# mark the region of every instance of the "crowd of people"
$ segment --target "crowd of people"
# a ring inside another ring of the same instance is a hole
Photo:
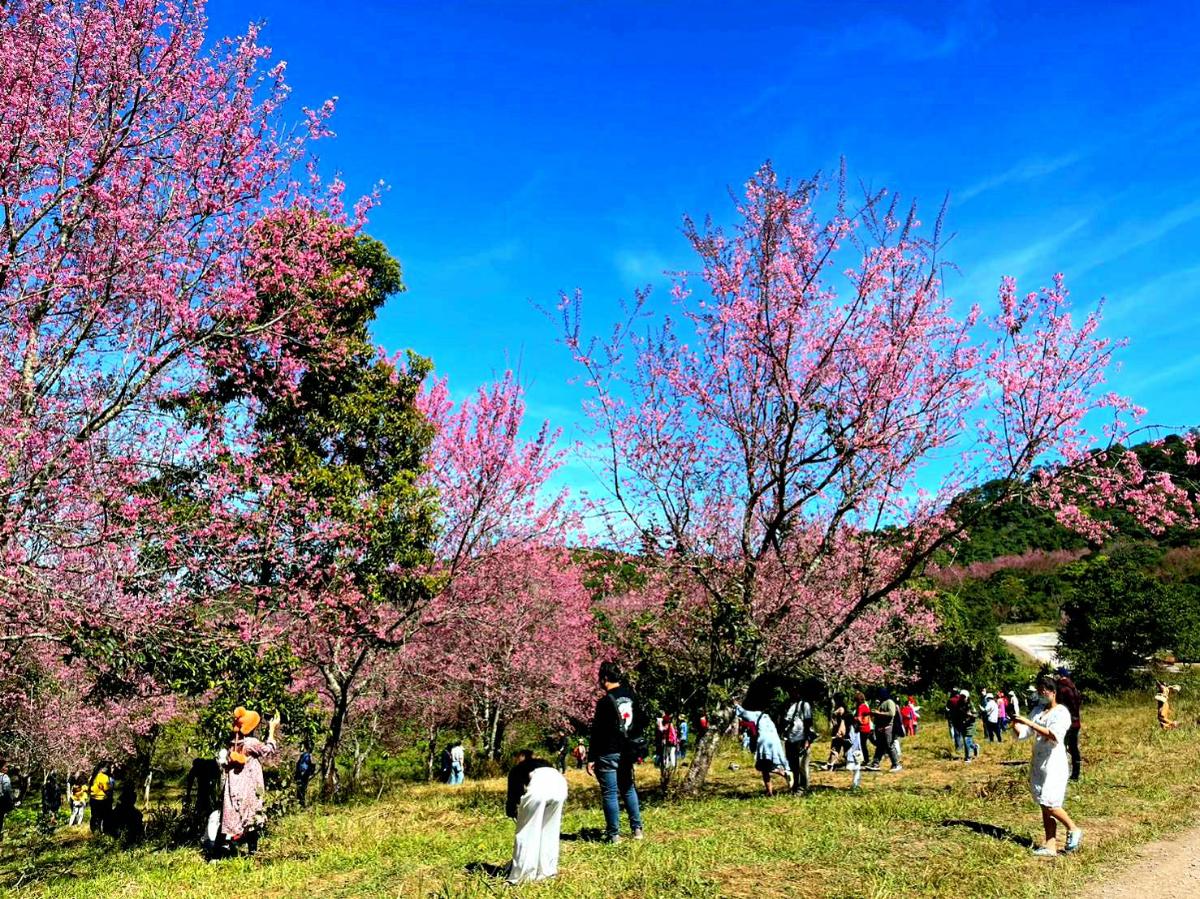
[[[622,842],[621,812],[624,808],[630,838],[641,841],[645,834],[634,770],[651,752],[642,734],[650,729],[636,694],[615,664],[606,661],[599,670],[600,695],[586,739],[559,731],[549,744],[552,763],[526,748],[515,754],[509,774],[506,812],[516,823],[512,859],[504,871],[513,884],[553,877],[557,873],[562,813],[569,789],[565,774],[569,757],[598,782],[604,819],[602,841],[613,844]],[[1079,745],[1081,695],[1066,671],[1042,676],[1021,697],[1015,689],[952,690],[943,706],[954,753],[970,764],[980,755],[975,728],[981,721],[986,742],[1033,739],[1030,790],[1041,811],[1045,839],[1034,850],[1041,857],[1077,850],[1084,832],[1064,809],[1068,784],[1082,775]],[[215,759],[197,759],[185,780],[184,807],[192,810],[209,858],[256,850],[264,821],[263,761],[278,751],[279,715],[269,721],[265,740],[257,737],[261,714],[240,707],[234,712],[230,739]],[[821,769],[852,772],[851,788],[859,788],[863,771],[902,770],[902,741],[919,733],[922,709],[910,695],[900,704],[882,687],[869,698],[864,691],[833,695],[829,709],[829,754]],[[767,795],[774,795],[776,779],[795,795],[809,791],[812,748],[818,739],[813,696],[799,686],[791,689],[778,724],[768,712],[735,704],[732,732],[752,756]],[[45,777],[41,793],[42,829],[53,832],[64,805],[69,809],[67,827],[84,827],[86,813],[91,832],[137,841],[143,831],[133,783],[121,783],[108,762],[100,762],[89,775],[77,771],[62,779],[53,771]],[[667,773],[686,758],[690,733],[686,716],[665,712],[653,718],[654,763]],[[6,816],[17,803],[19,776],[0,758],[0,836]],[[464,783],[465,751],[457,740],[442,753],[443,781],[454,786]],[[1155,695],[1160,728],[1176,728],[1170,702],[1181,688],[1159,681]],[[296,762],[296,795],[302,806],[316,767],[307,744]],[[709,727],[707,715],[698,717],[697,740],[702,739]]]

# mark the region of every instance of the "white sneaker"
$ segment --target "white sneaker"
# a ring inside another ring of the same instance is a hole
[[[1073,852],[1078,849],[1085,832],[1081,829],[1077,829],[1069,832],[1064,849],[1065,852]]]

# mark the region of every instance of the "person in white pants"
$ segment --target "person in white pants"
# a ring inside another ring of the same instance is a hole
[[[512,885],[556,876],[558,869],[562,812],[568,793],[567,781],[549,762],[534,757],[532,750],[525,749],[517,753],[508,780],[508,799],[505,812],[517,822],[513,854],[506,880]]]

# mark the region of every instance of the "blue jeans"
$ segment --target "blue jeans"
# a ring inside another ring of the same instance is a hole
[[[964,753],[964,760],[969,760],[973,757],[977,757],[979,753],[979,749],[972,735],[963,732],[962,736]]]
[[[605,837],[610,840],[619,835],[620,825],[619,801],[623,799],[629,819],[630,828],[635,831],[642,829],[639,802],[633,775],[634,759],[617,753],[597,756],[594,764],[595,772],[600,788],[605,820]]]
[[[464,781],[464,770],[460,767],[456,766],[452,766],[448,782],[449,785],[461,785]]]

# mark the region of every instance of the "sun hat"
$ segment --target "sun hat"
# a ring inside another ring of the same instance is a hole
[[[261,715],[257,712],[239,706],[234,712],[234,730],[243,736],[247,736],[255,730],[261,721]]]

